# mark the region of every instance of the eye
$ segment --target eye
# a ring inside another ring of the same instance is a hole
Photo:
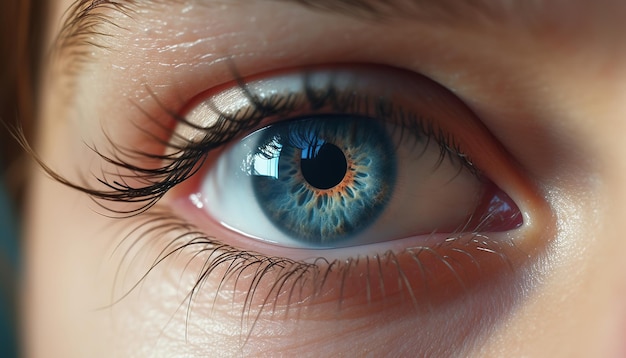
[[[192,205],[204,214],[206,220],[249,239],[297,249],[330,249],[365,245],[409,238],[440,236],[448,237],[465,233],[506,231],[518,228],[523,224],[520,209],[473,161],[474,155],[488,155],[492,139],[467,108],[454,95],[425,77],[394,69],[355,65],[349,67],[308,69],[303,72],[279,73],[241,83],[208,96],[203,93],[177,129],[175,140],[196,141],[208,133],[229,128],[228,121],[240,123],[259,121],[252,132],[233,141],[209,158],[208,169],[199,172],[188,196]]]

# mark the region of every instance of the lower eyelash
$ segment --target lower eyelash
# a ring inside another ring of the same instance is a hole
[[[498,241],[477,233],[461,233],[448,236],[447,240],[436,239],[436,243],[410,247],[401,253],[387,252],[381,255],[363,256],[330,261],[322,257],[306,262],[277,257],[271,257],[235,248],[206,235],[167,209],[159,206],[135,218],[132,229],[115,249],[114,254],[121,255],[119,266],[115,279],[115,287],[126,286],[122,273],[138,259],[130,254],[137,245],[165,245],[154,256],[144,275],[131,282],[129,288],[122,291],[113,288],[110,308],[122,301],[141,285],[156,267],[176,257],[183,257],[187,262],[180,275],[195,275],[194,283],[178,309],[184,311],[187,330],[192,316],[192,307],[198,304],[215,306],[230,301],[232,309],[239,311],[242,336],[250,338],[260,317],[276,319],[298,318],[302,313],[319,305],[336,307],[325,312],[330,317],[340,317],[358,306],[367,307],[368,312],[385,306],[388,299],[406,301],[418,312],[430,311],[459,295],[450,292],[466,293],[472,286],[473,278],[494,271],[480,266],[489,261],[479,255],[493,256],[490,265],[498,265],[512,272],[514,265],[506,252],[516,248],[513,241]],[[444,294],[437,285],[442,275],[454,280],[454,286],[449,282]],[[209,281],[217,287],[210,292],[204,285]],[[139,248],[136,252],[143,253],[147,248]],[[365,278],[359,276],[365,272]]]

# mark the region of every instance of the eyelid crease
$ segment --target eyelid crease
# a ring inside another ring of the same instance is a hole
[[[128,32],[133,39],[147,26],[155,27],[151,21],[159,18],[159,14],[180,12],[187,15],[181,19],[185,22],[194,20],[194,10],[187,14],[182,7],[191,5],[193,1],[161,0],[76,0],[63,15],[62,23],[52,47],[52,53],[56,59],[63,59],[62,71],[71,78],[79,74],[85,63],[98,60],[93,55],[93,50],[99,48],[108,49],[107,39],[117,37],[116,29],[122,29]],[[298,6],[314,12],[344,16],[364,20],[387,21],[399,18],[409,18],[414,21],[439,27],[453,27],[464,21],[475,27],[481,26],[485,23],[498,23],[507,22],[512,16],[519,21],[520,13],[528,14],[528,18],[536,22],[536,14],[542,10],[527,6],[497,1],[479,1],[465,2],[445,1],[427,2],[415,0],[395,0],[382,2],[375,0],[258,0],[245,1],[238,0],[225,1],[225,6],[232,6],[232,12],[237,13],[239,6],[261,6],[270,2]],[[211,5],[220,5],[222,0],[202,0],[199,4],[204,5],[208,12],[212,10]],[[246,10],[241,10],[243,16]]]
[[[296,4],[315,11],[327,12],[360,19],[387,20],[398,17],[418,18],[423,21],[430,19],[436,19],[440,21],[454,21],[471,14],[478,18],[490,18],[494,20],[506,13],[510,12],[519,16],[519,8],[508,8],[505,4],[489,1],[475,1],[464,3],[452,1],[424,2],[416,0],[394,0],[382,2],[375,0],[272,0],[283,3]],[[116,12],[130,18],[142,15],[143,10],[162,2],[151,0],[76,0],[72,6],[64,14],[64,20],[56,42],[56,49],[67,51],[84,44],[99,46],[94,37],[108,35],[97,30],[104,24],[109,24],[119,28],[122,24],[115,22],[111,12]],[[171,7],[182,2],[172,0],[166,0],[161,3]],[[206,3],[219,2],[215,0],[202,0]],[[525,7],[526,11],[532,10]]]

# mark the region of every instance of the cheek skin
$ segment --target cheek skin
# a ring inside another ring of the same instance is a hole
[[[84,208],[85,198],[73,191],[58,185],[37,170],[31,183],[28,223],[26,230],[27,244],[25,248],[27,267],[25,291],[28,303],[25,308],[26,324],[27,353],[33,356],[64,356],[69,357],[88,356],[92,349],[104,348],[111,331],[102,329],[102,339],[94,339],[93,332],[100,331],[99,324],[84,314],[92,309],[97,297],[94,290],[93,275],[96,271],[94,266],[97,248],[101,242],[83,239],[96,233],[99,222],[98,218],[79,208]],[[69,143],[62,140],[68,136],[63,126],[51,126],[46,143],[38,146],[49,162],[60,162],[62,158],[72,158],[71,152],[56,143]]]
[[[494,133],[536,178],[544,183],[548,199],[558,218],[559,232],[551,246],[550,253],[537,268],[538,272],[550,272],[538,292],[513,318],[509,328],[499,330],[492,336],[482,352],[488,355],[507,350],[513,355],[518,355],[543,356],[547,352],[559,356],[618,356],[623,340],[626,317],[622,314],[626,281],[623,254],[625,247],[623,218],[626,214],[624,184],[625,177],[623,135],[626,126],[623,117],[626,72],[624,68],[624,48],[612,46],[610,56],[604,51],[586,51],[584,47],[562,53],[552,50],[525,59],[538,66],[519,65],[519,69],[530,68],[541,73],[539,81],[517,93],[512,92],[512,87],[501,81],[485,82],[477,93],[493,94],[504,90],[519,100],[496,106],[485,106],[489,99],[472,98],[468,102],[478,116],[488,122]],[[507,118],[521,125],[512,128],[500,119]],[[496,71],[499,79],[506,78]]]
[[[492,337],[489,346],[492,352],[507,344],[530,356],[545,355],[548,347],[552,355],[563,356],[569,355],[618,357],[623,346],[626,317],[623,313],[626,281],[626,266],[622,257],[626,247],[624,217],[626,213],[626,193],[624,182],[626,175],[623,140],[626,124],[622,115],[626,112],[623,97],[626,72],[623,55],[610,59],[597,57],[597,52],[590,55],[566,56],[545,70],[545,82],[548,89],[535,99],[544,118],[558,118],[549,122],[549,134],[538,132],[538,136],[553,135],[556,140],[554,155],[561,159],[552,166],[534,168],[549,188],[548,199],[558,216],[559,232],[552,244],[550,255],[542,263],[543,269],[550,272],[540,291],[512,323],[515,330],[502,330]],[[520,349],[529,339],[535,342],[524,350]],[[622,50],[614,49],[616,56]],[[554,342],[567,342],[559,346]],[[520,336],[519,330],[527,333]]]

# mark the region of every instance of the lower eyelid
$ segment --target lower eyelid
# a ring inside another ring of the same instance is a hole
[[[228,306],[234,319],[253,321],[263,317],[271,320],[289,318],[321,320],[354,319],[404,312],[427,314],[446,308],[448,304],[468,295],[482,287],[505,287],[519,283],[521,270],[533,262],[533,257],[548,244],[554,233],[550,210],[538,197],[532,197],[518,203],[524,217],[524,225],[517,229],[504,232],[476,234],[468,233],[455,236],[437,235],[410,238],[360,247],[356,256],[354,248],[331,250],[294,250],[270,248],[262,243],[248,241],[215,223],[205,226],[202,231],[212,234],[220,243],[229,243],[217,252],[208,251],[196,256],[192,249],[182,250],[192,263],[185,268],[188,275],[200,278],[204,272],[212,271],[202,279],[202,286],[195,294],[195,305],[211,302],[218,307]],[[176,212],[183,213],[177,203],[171,201],[167,204]],[[273,257],[256,253],[273,253],[279,255]],[[187,220],[194,222],[194,218],[184,215]]]
[[[154,271],[166,272],[167,281],[151,281],[157,290],[172,289],[180,292],[180,301],[170,302],[167,314],[184,322],[185,332],[192,338],[212,330],[198,324],[208,324],[219,319],[231,334],[239,335],[242,349],[258,349],[254,338],[261,337],[275,342],[284,330],[300,330],[302,341],[310,344],[313,334],[301,327],[318,327],[317,333],[326,331],[329,339],[341,334],[345,335],[360,325],[375,326],[388,331],[392,322],[395,329],[409,318],[410,326],[404,328],[426,330],[435,335],[428,344],[438,340],[449,341],[447,347],[467,342],[466,332],[488,330],[492,321],[511,308],[525,277],[525,268],[534,262],[532,258],[553,237],[550,210],[531,185],[520,179],[524,190],[533,195],[519,194],[516,201],[524,217],[524,225],[516,230],[478,235],[468,234],[451,238],[444,235],[408,239],[374,245],[355,256],[349,247],[336,252],[313,250],[295,260],[258,254],[266,249],[249,250],[214,223],[199,229],[190,223],[198,223],[181,208],[183,198],[170,193],[150,211],[131,221],[119,221],[134,232],[125,239],[126,245],[117,249],[118,255],[126,255],[120,275],[121,288],[115,291],[115,300],[134,290],[142,290],[143,274],[152,275]],[[127,270],[138,274],[126,277]],[[442,332],[441,325],[451,327]],[[142,222],[150,222],[139,228]]]
[[[159,213],[160,207],[139,221],[147,224],[140,226],[125,240],[126,244],[139,245],[139,249],[151,252],[143,262],[158,263],[171,271],[169,276],[186,283],[192,280],[199,285],[190,293],[189,302],[184,302],[204,312],[209,305],[218,310],[228,307],[228,311],[238,319],[279,318],[296,317],[300,319],[330,320],[371,316],[384,312],[410,310],[418,312],[428,312],[472,291],[480,283],[496,282],[501,277],[512,276],[528,260],[530,252],[525,245],[517,246],[517,239],[539,233],[535,228],[523,227],[512,232],[483,235],[465,234],[452,238],[435,236],[413,240],[416,244],[404,242],[397,245],[403,249],[376,254],[377,248],[373,247],[371,253],[353,257],[314,259],[315,254],[302,262],[276,257],[270,257],[241,250],[206,236],[176,216],[168,209]],[[136,257],[127,256],[122,265],[136,265]],[[126,287],[134,284],[126,279]],[[118,254],[127,254],[122,249]],[[318,252],[318,256],[327,256]]]
[[[319,261],[315,267],[288,260],[249,254],[242,250],[221,244],[219,239],[211,243],[168,204],[160,203],[150,211],[136,218],[117,221],[120,227],[131,230],[149,222],[126,238],[115,251],[113,262],[125,255],[117,279],[113,300],[120,299],[128,292],[141,297],[141,310],[130,311],[130,319],[147,319],[146,324],[153,324],[152,315],[165,318],[164,326],[156,328],[163,345],[185,342],[203,349],[202,342],[228,337],[241,346],[231,348],[232,355],[263,355],[269,345],[277,352],[289,351],[297,341],[298,347],[313,347],[320,342],[332,342],[338,339],[350,339],[350,349],[373,340],[372,331],[389,346],[380,354],[389,354],[398,348],[410,356],[420,356],[426,346],[443,353],[461,349],[476,335],[489,334],[491,325],[514,306],[518,287],[522,284],[528,255],[523,248],[507,245],[512,240],[538,233],[523,227],[513,233],[502,233],[479,238],[478,243],[469,239],[452,241],[431,253],[424,251],[420,256],[423,266],[429,268],[426,278],[410,256],[400,256],[397,260],[380,254],[383,276],[374,255],[352,259],[352,264],[345,258],[325,277],[327,264]],[[123,299],[111,307],[124,313],[127,302]],[[482,241],[495,242],[502,246],[485,246]],[[138,311],[146,312],[152,316],[134,317]],[[475,248],[497,248],[495,253]],[[456,270],[456,276],[448,265]]]

